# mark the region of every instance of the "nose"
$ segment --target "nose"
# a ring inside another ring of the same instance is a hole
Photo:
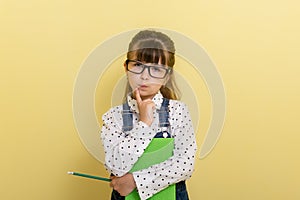
[[[148,80],[150,78],[149,71],[149,67],[147,66],[146,65],[142,73],[141,72],[141,76],[140,76],[142,80]]]

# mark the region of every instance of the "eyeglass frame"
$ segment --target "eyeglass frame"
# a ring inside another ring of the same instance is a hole
[[[142,74],[147,67],[148,71],[148,74],[153,78],[160,79],[164,79],[167,75],[171,73],[173,69],[171,67],[163,65],[154,65],[156,66],[147,65],[143,63],[140,61],[136,60],[126,59],[125,62],[126,66],[126,70],[135,74]],[[156,67],[154,66],[159,67],[166,71],[165,75],[161,78],[156,77],[152,76],[150,71],[150,67]],[[129,70],[128,65],[129,62],[136,62],[142,65],[143,67],[142,71],[140,73],[134,72]]]

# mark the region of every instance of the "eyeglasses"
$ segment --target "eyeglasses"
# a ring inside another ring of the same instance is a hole
[[[125,62],[126,64],[126,69],[131,72],[137,74],[141,74],[147,67],[149,75],[154,78],[161,79],[165,78],[167,74],[171,72],[173,70],[170,67],[162,65],[146,65],[139,61],[127,59]]]

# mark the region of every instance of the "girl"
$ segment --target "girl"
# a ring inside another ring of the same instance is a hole
[[[124,104],[110,109],[102,118],[104,122],[101,133],[101,137],[105,152],[105,165],[107,169],[111,174],[111,186],[113,189],[111,200],[116,200],[123,199],[136,188],[141,199],[144,200],[149,198],[172,184],[176,184],[176,200],[188,200],[188,194],[186,189],[185,180],[191,177],[194,167],[194,160],[196,149],[196,145],[193,127],[189,112],[185,104],[177,100],[179,97],[174,78],[173,68],[175,61],[175,49],[173,41],[166,35],[160,32],[149,30],[144,30],[136,34],[130,43],[126,61],[124,62],[124,66],[128,81],[126,92],[126,98]],[[174,138],[174,145],[173,156],[163,162],[135,172],[130,172],[130,170],[140,157],[153,138],[164,138],[169,137]],[[166,108],[162,118],[160,113],[163,108]]]

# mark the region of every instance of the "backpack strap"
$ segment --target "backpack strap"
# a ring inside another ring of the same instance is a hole
[[[122,113],[123,125],[122,129],[124,132],[132,130],[133,126],[133,116],[132,111],[131,111],[127,101],[125,101],[127,102],[123,104],[123,109]]]
[[[159,127],[168,127],[170,125],[169,120],[169,99],[163,98],[163,100],[160,110],[158,110],[159,116]]]

